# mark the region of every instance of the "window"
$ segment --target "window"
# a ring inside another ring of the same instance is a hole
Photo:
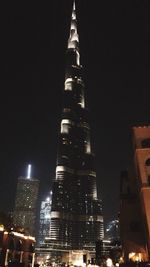
[[[141,146],[142,144],[142,148],[150,148],[150,138],[148,138],[143,140],[142,139]]]
[[[150,175],[148,175],[148,186],[150,186]]]
[[[146,167],[147,166],[150,166],[150,158],[148,158],[145,162]]]

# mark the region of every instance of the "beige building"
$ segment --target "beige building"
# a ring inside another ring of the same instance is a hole
[[[146,261],[150,260],[150,126],[146,126],[142,127],[133,127],[133,143],[134,149],[133,153],[134,163],[132,168],[128,171],[122,173],[121,178],[121,201],[120,214],[121,236],[123,248],[123,255],[125,261],[129,260],[138,261]]]

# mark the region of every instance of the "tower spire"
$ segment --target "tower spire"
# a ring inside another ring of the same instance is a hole
[[[25,178],[30,179],[31,177],[31,164],[28,164],[27,175],[27,177]]]
[[[76,15],[75,0],[73,3],[72,15],[71,20],[70,35],[68,41],[68,49],[74,49],[78,51],[79,49],[79,36],[77,30],[77,22]]]

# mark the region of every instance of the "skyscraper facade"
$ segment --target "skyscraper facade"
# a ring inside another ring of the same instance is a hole
[[[22,177],[22,176],[18,178],[17,189],[16,193],[15,206],[13,218],[13,221],[16,226],[24,228],[30,235],[35,235],[35,228],[36,210],[36,206],[38,193],[39,185],[39,180],[35,179],[31,177],[31,165],[29,165],[28,168],[28,172],[26,177]]]
[[[101,200],[97,197],[96,174],[94,163],[94,155],[91,146],[90,127],[89,122],[87,105],[85,99],[85,87],[83,79],[82,68],[80,61],[79,38],[77,30],[77,24],[75,7],[74,3],[72,15],[70,34],[66,56],[66,61],[65,80],[63,94],[63,102],[59,134],[58,143],[58,149],[56,169],[56,176],[53,182],[52,208],[51,213],[50,242],[54,248],[62,248],[79,250],[83,249],[94,250],[96,240],[103,238],[103,227],[102,204]]]
[[[39,229],[38,234],[38,241],[39,245],[43,245],[46,237],[47,239],[49,236],[50,227],[51,215],[50,217],[51,211],[51,198],[52,194],[50,192],[50,195],[45,199],[46,200],[41,202],[40,213]]]

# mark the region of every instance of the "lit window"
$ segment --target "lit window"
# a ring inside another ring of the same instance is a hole
[[[68,145],[68,140],[63,140],[63,142],[61,142],[65,145]]]

